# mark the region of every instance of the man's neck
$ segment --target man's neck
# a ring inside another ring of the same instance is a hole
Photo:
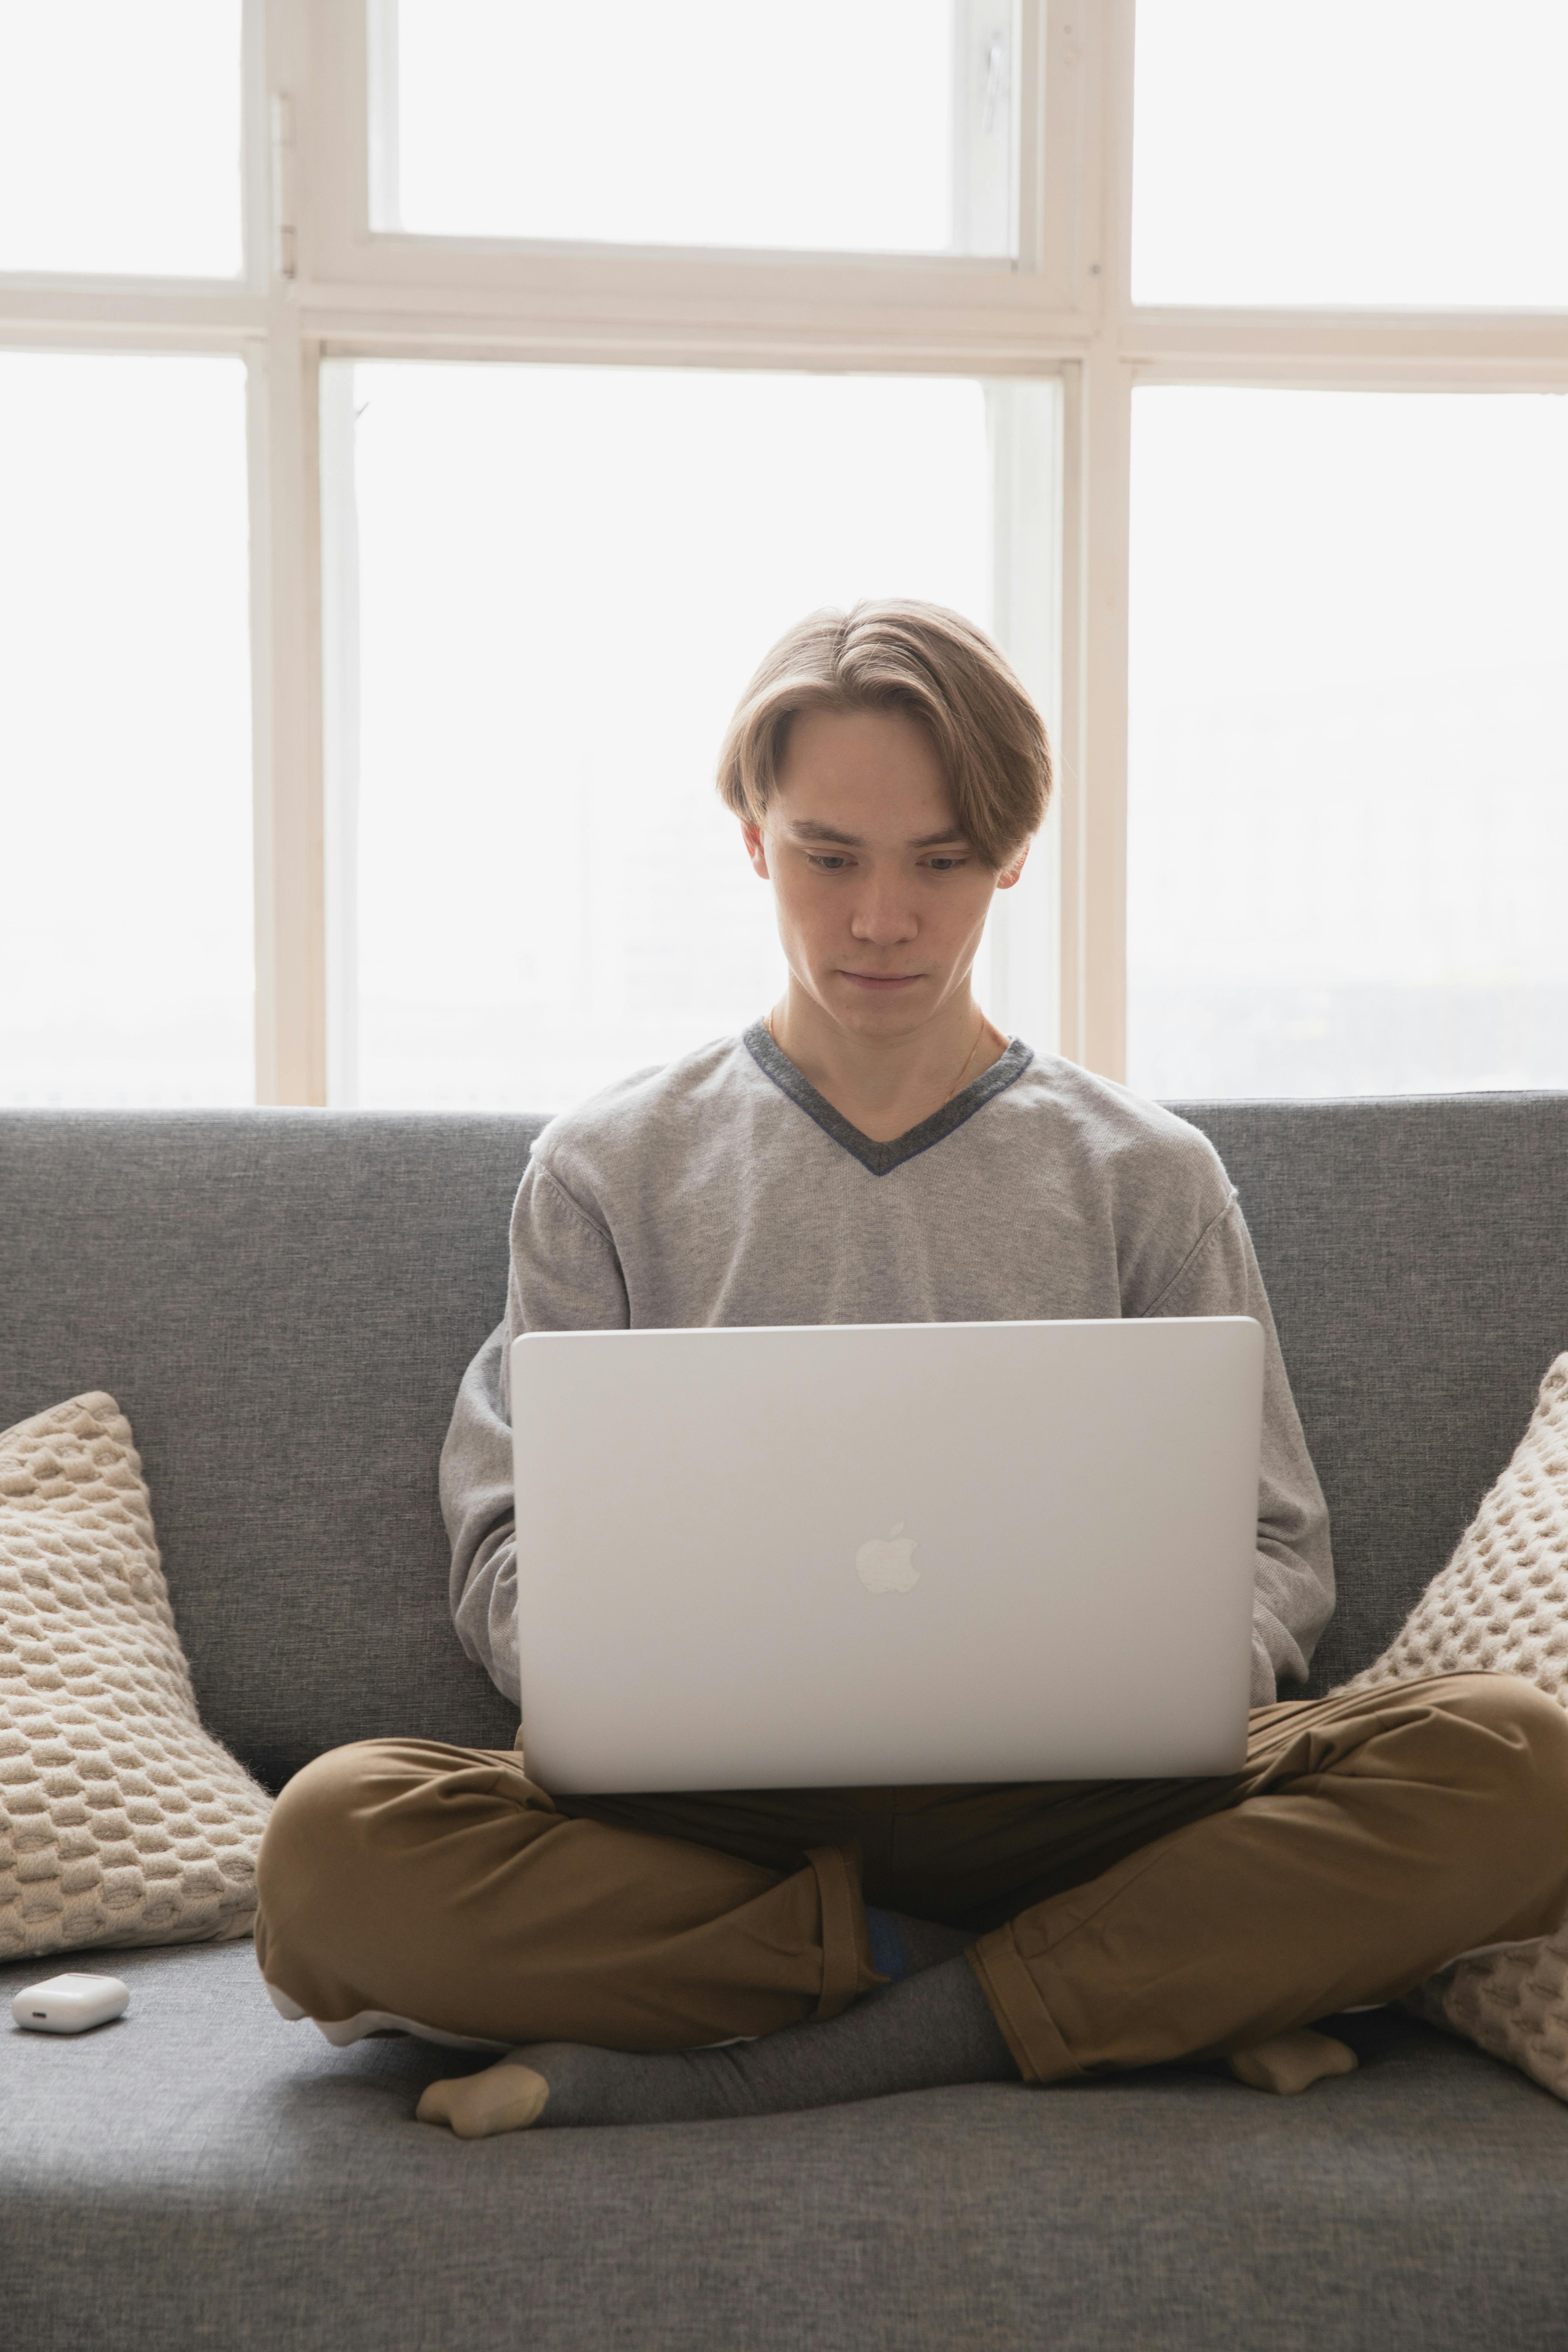
[[[774,1042],[839,1115],[871,1140],[890,1141],[920,1125],[990,1067],[1005,1049],[1006,1039],[984,1017],[966,988],[917,1033],[892,1039],[866,1038],[847,1031],[793,982],[768,1019]]]

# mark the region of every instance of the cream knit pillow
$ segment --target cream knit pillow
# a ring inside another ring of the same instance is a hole
[[[84,1394],[0,1433],[0,1960],[80,1948],[231,1938],[250,1933],[255,1913],[255,1855],[271,1800],[202,1727],[160,1565],[149,1500],[130,1426],[110,1396]]]
[[[1568,1352],[1556,1358],[1542,1381],[1532,1419],[1511,1460],[1489,1490],[1449,1563],[1431,1583],[1384,1656],[1342,1688],[1354,1691],[1425,1675],[1485,1670],[1521,1675],[1568,1708]],[[1568,2101],[1568,1924],[1567,1920],[1550,1936],[1454,1962],[1407,1997],[1407,2007],[1513,2063]]]

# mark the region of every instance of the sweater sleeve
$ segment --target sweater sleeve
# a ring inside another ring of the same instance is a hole
[[[1148,1311],[1157,1316],[1251,1316],[1262,1326],[1266,1345],[1253,1635],[1252,1706],[1273,1704],[1279,1677],[1304,1682],[1314,1646],[1333,1609],[1334,1587],[1327,1508],[1294,1404],[1264,1286],[1239,1204],[1233,1193],[1228,1207],[1214,1220],[1166,1291]]]
[[[625,1328],[630,1322],[625,1282],[611,1239],[536,1158],[526,1171],[512,1214],[507,1312],[465,1372],[440,1460],[440,1500],[452,1552],[449,1593],[453,1620],[462,1648],[515,1705],[521,1703],[516,1629],[516,1550],[509,1372],[510,1342],[526,1331]]]

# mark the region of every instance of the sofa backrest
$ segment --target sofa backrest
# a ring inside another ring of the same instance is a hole
[[[132,1421],[149,1481],[174,1604],[207,1725],[274,1785],[325,1746],[388,1732],[508,1746],[516,1716],[458,1650],[447,1612],[447,1547],[437,1502],[437,1462],[460,1372],[502,1311],[509,1206],[540,1120],[519,1117],[258,1111],[251,1113],[0,1113],[0,1429],[83,1390],[109,1390]],[[1521,1432],[1545,1365],[1568,1341],[1568,1096],[1489,1096],[1376,1103],[1178,1105],[1220,1148],[1249,1217],[1304,1425],[1332,1511],[1340,1604],[1314,1664],[1313,1689],[1325,1688],[1375,1655],[1451,1546]]]
[[[1525,1429],[1544,1370],[1568,1345],[1568,1094],[1493,1093],[1358,1101],[1173,1104],[1209,1135],[1226,1161],[1251,1228],[1304,1430],[1329,1502],[1338,1588],[1336,1611],[1313,1659],[1310,1693],[1325,1691],[1377,1656],[1453,1547]]]
[[[252,1112],[12,1114],[0,1118],[0,1428],[76,1392],[106,1389],[129,1416],[143,1462],[174,1606],[206,1726],[274,1786],[322,1748],[394,1729],[473,1744],[510,1746],[517,1715],[459,1651],[447,1609],[447,1546],[437,1498],[437,1459],[460,1373],[504,1308],[509,1213],[538,1118],[260,1110]]]

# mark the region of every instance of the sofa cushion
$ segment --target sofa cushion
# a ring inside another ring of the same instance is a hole
[[[333,2052],[308,2025],[286,2025],[266,2003],[248,1945],[101,1957],[132,1988],[127,2017],[76,2042],[15,2033],[0,2043],[0,2245],[7,2352],[77,2352],[89,2344],[185,2352],[252,2345],[305,2352],[1103,2352],[1109,2345],[1190,2352],[1435,2352],[1486,2345],[1558,2352],[1568,2300],[1568,2111],[1520,2075],[1394,2011],[1334,2023],[1361,2051],[1361,2071],[1291,2099],[1263,2096],[1215,2074],[1180,2068],[1056,2090],[978,2085],[759,2121],[511,2136],[468,2145],[413,2119],[418,2093],[452,2054],[395,2039]],[[0,1970],[0,2000],[27,1979]]]
[[[200,1725],[161,1571],[151,1510],[129,1424],[107,1394],[74,1398],[0,1433],[0,1955],[43,1954],[102,1943],[157,1944],[249,1934],[256,1908],[255,1861],[270,1800]]]

